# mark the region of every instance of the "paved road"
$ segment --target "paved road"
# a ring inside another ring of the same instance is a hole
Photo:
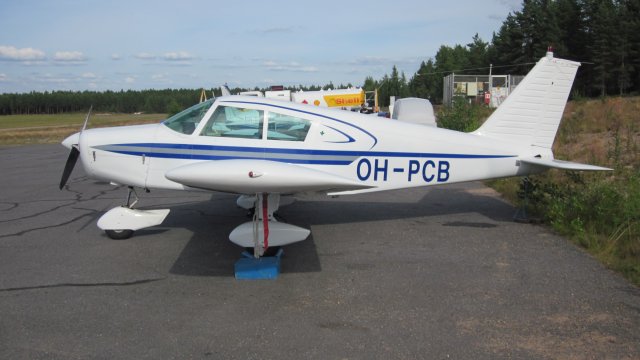
[[[111,241],[94,225],[101,213],[123,202],[126,190],[85,178],[80,170],[73,174],[67,192],[56,189],[67,153],[61,146],[44,145],[0,149],[0,359],[176,358],[299,359],[379,359],[613,358],[640,358],[640,290],[606,269],[586,253],[543,227],[511,222],[514,209],[499,199],[493,191],[478,183],[339,198],[308,197],[280,210],[280,216],[290,223],[313,229],[309,240],[285,248],[282,274],[276,281],[235,281],[232,266],[241,251],[226,239],[230,230],[246,220],[244,212],[234,206],[235,197],[227,194],[163,192],[146,193],[141,202],[143,208],[171,207],[172,212],[162,226],[138,232],[134,239]]]

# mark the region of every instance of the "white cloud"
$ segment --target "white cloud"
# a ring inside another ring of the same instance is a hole
[[[40,61],[45,59],[46,57],[44,52],[40,50],[31,48],[18,48],[11,46],[0,46],[0,60],[21,61]]]
[[[95,74],[90,72],[86,72],[81,75],[83,79],[95,79],[98,77]]]
[[[75,80],[74,76],[73,76],[69,74],[56,74],[46,73],[41,75],[35,76],[38,80],[47,83],[65,84],[73,82]]]
[[[59,63],[74,64],[85,62],[87,59],[82,52],[76,51],[59,51],[54,54],[53,59],[54,61]]]
[[[168,76],[170,74],[166,73],[158,73],[160,74],[155,74],[151,76],[151,80],[157,83],[165,83],[169,84],[173,82],[172,81]]]
[[[6,74],[2,73],[0,73],[0,82],[8,81],[8,78]]]
[[[192,60],[193,56],[187,52],[181,51],[177,52],[170,52],[166,53],[163,55],[163,59],[169,61],[185,61]]]
[[[296,29],[295,27],[289,26],[287,27],[275,27],[260,29],[256,31],[259,33],[265,34],[284,33],[294,33]]]
[[[366,65],[364,66],[373,65],[375,66],[380,65],[388,65],[394,63],[394,60],[390,58],[385,57],[373,56],[365,56],[356,59],[351,62],[351,64],[358,65]]]
[[[111,59],[113,60],[117,60],[116,61],[121,59],[121,56],[119,54],[115,53],[111,55]]]
[[[154,55],[149,53],[143,52],[136,54],[134,57],[141,60],[153,60],[157,57]]]
[[[130,76],[125,78],[125,83],[129,84],[133,84],[135,82],[135,78]]]
[[[418,66],[424,57],[417,56],[409,57],[392,57],[370,56],[365,56],[356,58],[347,62],[346,65],[357,68],[370,67],[380,69],[390,69],[388,71],[394,66],[396,66],[400,72],[402,67],[403,68]]]
[[[270,71],[279,71],[302,72],[317,72],[320,70],[315,66],[306,66],[294,61],[287,63],[282,64],[274,61],[266,61],[262,64]]]

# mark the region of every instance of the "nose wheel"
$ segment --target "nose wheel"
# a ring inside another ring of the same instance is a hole
[[[124,240],[133,236],[134,230],[128,229],[104,229],[105,233],[110,239],[117,240]],[[126,204],[122,206],[133,210],[133,206],[139,201],[139,199],[135,190],[133,187],[129,186],[126,200]],[[132,194],[134,198],[132,202],[132,200]]]
[[[129,238],[133,235],[134,231],[132,230],[105,230],[106,235],[111,239],[116,240],[124,240]]]
[[[114,208],[110,210],[99,219],[97,224],[100,229],[104,230],[108,237],[115,240],[122,240],[130,238],[136,230],[158,225],[161,224],[170,211],[169,209],[146,210],[139,210],[133,208],[139,199],[134,189],[130,186],[125,205]]]

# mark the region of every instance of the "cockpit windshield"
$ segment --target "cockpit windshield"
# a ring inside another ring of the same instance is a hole
[[[164,125],[177,132],[189,135],[193,133],[197,126],[213,103],[215,99],[211,99],[195,105],[177,114],[172,116],[163,122]]]

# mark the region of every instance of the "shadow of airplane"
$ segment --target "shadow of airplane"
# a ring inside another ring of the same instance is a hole
[[[383,193],[347,196],[334,199],[324,196],[312,196],[280,208],[277,214],[279,220],[307,228],[324,225],[350,224],[355,227],[368,222],[410,219],[423,223],[431,217],[467,213],[478,213],[489,220],[485,222],[473,222],[457,221],[442,223],[441,226],[456,226],[476,228],[486,228],[500,226],[500,222],[511,221],[514,210],[512,206],[496,197],[483,194],[484,186],[478,183],[449,185],[442,187],[392,191]],[[242,249],[228,240],[229,233],[241,223],[250,221],[245,210],[238,208],[235,203],[237,196],[231,194],[213,193],[209,201],[192,202],[170,207],[172,211],[161,227],[137,231],[136,236],[154,235],[172,228],[185,228],[193,234],[169,271],[173,274],[191,276],[233,276],[235,263]],[[320,260],[312,232],[307,240],[286,246],[281,269],[281,273],[321,272]]]

